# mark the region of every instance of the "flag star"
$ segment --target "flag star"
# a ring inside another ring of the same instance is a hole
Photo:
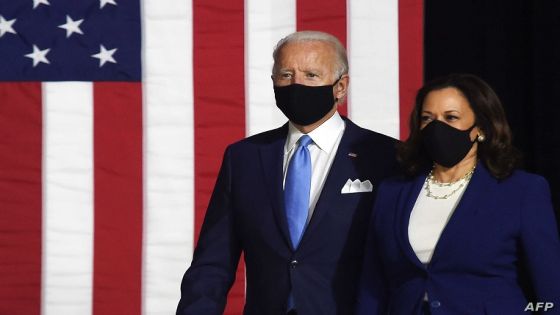
[[[117,63],[113,57],[113,55],[117,50],[117,48],[111,49],[112,50],[108,50],[102,45],[100,45],[100,52],[91,56],[95,58],[99,59],[99,67],[101,67],[107,62]]]
[[[49,49],[40,50],[36,45],[33,45],[33,52],[25,55],[27,57],[33,59],[33,67],[37,66],[38,64],[42,62],[48,64],[50,63],[46,57],[46,54],[51,50]]]
[[[66,30],[66,37],[68,38],[74,33],[83,34],[82,30],[79,27],[80,25],[83,21],[83,19],[78,20],[74,21],[71,17],[67,15],[66,18],[66,24],[59,25],[58,27]]]
[[[103,7],[107,4],[111,4],[116,6],[117,5],[116,0],[100,0],[100,9],[105,8]]]
[[[33,0],[33,9],[37,8],[40,4],[49,5],[50,5],[49,0]]]
[[[1,14],[0,17],[0,38],[6,33],[11,33],[16,34],[16,33],[12,26],[15,23],[16,19],[9,20],[5,20],[3,16]]]

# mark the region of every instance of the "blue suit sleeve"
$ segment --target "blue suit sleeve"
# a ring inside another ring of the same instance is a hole
[[[378,190],[377,196],[369,226],[364,256],[362,271],[358,293],[356,309],[356,315],[377,315],[386,314],[387,291],[385,287],[385,283],[382,268],[382,264],[375,234],[377,214],[383,207],[384,200],[383,185],[381,185]]]
[[[541,177],[537,177],[535,181],[528,181],[529,184],[524,193],[525,195],[521,207],[521,243],[536,299],[534,302],[547,302],[554,303],[554,308],[548,310],[545,314],[549,315],[560,314],[560,243],[557,225],[552,205],[549,187],[545,179]]]
[[[225,154],[216,184],[208,207],[190,268],[186,272],[181,283],[181,296],[176,315],[198,315],[202,314],[209,315],[222,314],[226,304],[227,294],[234,281],[241,250],[240,243],[234,228],[231,189],[231,181],[232,173],[230,147]]]

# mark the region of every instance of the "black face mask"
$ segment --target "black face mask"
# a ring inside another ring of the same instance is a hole
[[[335,101],[333,94],[333,87],[337,84],[338,80],[332,85],[316,86],[307,86],[299,84],[293,84],[286,86],[274,86],[275,97],[277,106],[289,120],[296,124],[304,126],[312,124],[318,121],[322,118],[333,108]]]
[[[457,164],[464,158],[471,148],[476,140],[471,142],[470,133],[475,126],[475,125],[466,130],[460,130],[438,120],[434,120],[421,130],[421,135],[424,147],[434,162],[445,167],[451,167]]]

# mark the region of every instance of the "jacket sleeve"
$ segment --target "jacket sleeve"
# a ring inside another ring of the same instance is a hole
[[[176,315],[198,315],[203,314],[207,315],[222,314],[225,307],[228,292],[234,281],[241,250],[240,242],[235,232],[231,191],[232,180],[231,148],[228,148],[225,153],[217,181],[207,210],[191,265],[184,275],[181,286],[181,296]]]
[[[381,256],[379,252],[379,248],[375,234],[376,224],[379,217],[378,213],[382,210],[386,201],[382,183],[378,190],[368,230],[368,237],[367,237],[361,276],[359,280],[359,285],[356,308],[356,315],[377,315],[386,314],[387,302],[387,290],[382,268]]]
[[[540,302],[545,302],[554,303],[554,307],[543,313],[549,315],[560,314],[560,244],[559,235],[554,213],[548,184],[544,178],[537,176],[535,181],[526,181],[529,184],[524,193],[524,197],[521,206],[521,244],[536,300],[531,302],[535,303]]]

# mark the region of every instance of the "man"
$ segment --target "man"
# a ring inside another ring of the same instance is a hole
[[[231,145],[227,148],[219,175],[207,212],[191,266],[184,275],[177,314],[213,315],[223,313],[227,293],[233,283],[240,254],[244,253],[247,283],[244,315],[292,314],[307,315],[349,314],[353,311],[367,228],[377,184],[396,170],[394,148],[395,140],[359,127],[337,113],[337,107],[346,97],[349,81],[346,51],[336,38],[326,33],[306,31],[291,34],[278,43],[273,53],[274,61],[272,77],[277,105],[290,121],[280,128],[256,135]]]

